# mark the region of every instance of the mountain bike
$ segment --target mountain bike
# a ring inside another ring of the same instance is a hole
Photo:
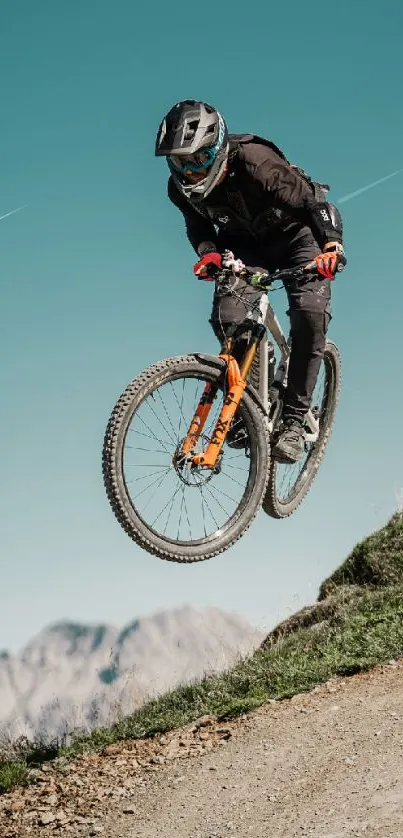
[[[185,563],[209,559],[228,549],[243,535],[261,508],[271,517],[279,519],[292,515],[307,495],[323,458],[334,420],[340,388],[341,364],[338,348],[333,342],[327,341],[311,404],[304,423],[305,441],[303,459],[293,464],[280,464],[271,455],[271,444],[280,421],[292,340],[285,337],[268,297],[276,282],[304,282],[305,268],[268,272],[245,269],[248,282],[261,292],[257,304],[252,305],[242,325],[231,327],[227,332],[218,355],[199,352],[165,359],[151,365],[130,382],[116,403],[106,429],[103,447],[103,478],[108,499],[118,522],[130,537],[145,550],[162,559]],[[214,278],[219,293],[228,293],[234,275],[231,267],[223,267]]]

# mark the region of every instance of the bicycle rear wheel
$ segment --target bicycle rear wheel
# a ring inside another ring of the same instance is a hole
[[[334,421],[339,395],[341,383],[341,361],[338,348],[333,342],[327,341],[312,400],[312,409],[319,422],[319,435],[315,443],[306,443],[305,454],[301,460],[294,464],[281,464],[272,460],[270,468],[270,474],[267,488],[263,502],[263,509],[270,516],[278,519],[290,516],[300,505],[310,489],[324,456]]]
[[[246,447],[238,450],[225,442],[215,468],[190,467],[175,455],[179,451],[207,382],[214,386],[215,397],[206,423],[193,453],[203,451],[210,440],[226,394],[226,373],[221,369],[190,355],[164,360],[148,368],[128,385],[115,406],[106,430],[103,449],[103,476],[108,499],[118,521],[129,536],[148,552],[164,559],[179,562],[193,562],[208,559],[227,549],[242,536],[260,508],[268,479],[269,452],[267,432],[261,410],[246,391],[239,406],[234,422],[241,420],[245,429]]]

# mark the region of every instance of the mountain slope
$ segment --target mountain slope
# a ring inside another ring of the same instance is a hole
[[[201,611],[188,607],[136,620],[120,631],[114,627],[105,625],[89,626],[66,622],[48,627],[16,656],[2,655],[0,659],[0,724],[14,735],[39,731],[49,737],[62,734],[78,727],[91,728],[95,725],[114,721],[116,706],[120,717],[131,712],[147,698],[170,689],[176,685],[202,676],[206,672],[218,672],[233,663],[237,655],[249,654],[260,642],[262,635],[239,616],[212,608]]]
[[[352,838],[365,832],[367,838],[400,838],[403,833],[401,778],[403,774],[403,725],[403,516],[399,514],[359,545],[322,585],[317,602],[285,621],[267,636],[253,655],[228,670],[176,688],[143,706],[117,723],[71,739],[69,746],[46,751],[36,742],[16,743],[0,756],[0,814],[0,837],[23,838],[33,834],[49,838],[60,824],[78,832],[83,824],[91,824],[89,834],[107,834],[112,838],[143,838],[173,835],[183,838],[234,836],[309,838]]]

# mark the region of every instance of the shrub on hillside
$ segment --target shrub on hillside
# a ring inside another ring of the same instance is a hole
[[[357,544],[346,560],[320,587],[318,601],[323,600],[333,594],[338,587],[347,585],[376,587],[403,584],[403,515],[399,512],[394,515],[385,526]]]

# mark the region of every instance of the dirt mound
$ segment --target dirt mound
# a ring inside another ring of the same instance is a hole
[[[403,517],[402,513],[396,513],[385,526],[357,544],[343,564],[327,579],[320,585],[319,600],[325,599],[339,587],[348,585],[359,586],[382,587],[399,584],[403,584]]]
[[[321,584],[317,602],[304,608],[281,623],[261,643],[262,648],[271,648],[289,636],[303,629],[321,628],[326,623],[332,626],[336,621],[345,622],[346,613],[354,611],[360,602],[371,597],[375,607],[378,599],[382,599],[382,590],[389,589],[391,596],[403,594],[403,515],[397,512],[385,526],[356,545],[351,553],[339,568]]]

